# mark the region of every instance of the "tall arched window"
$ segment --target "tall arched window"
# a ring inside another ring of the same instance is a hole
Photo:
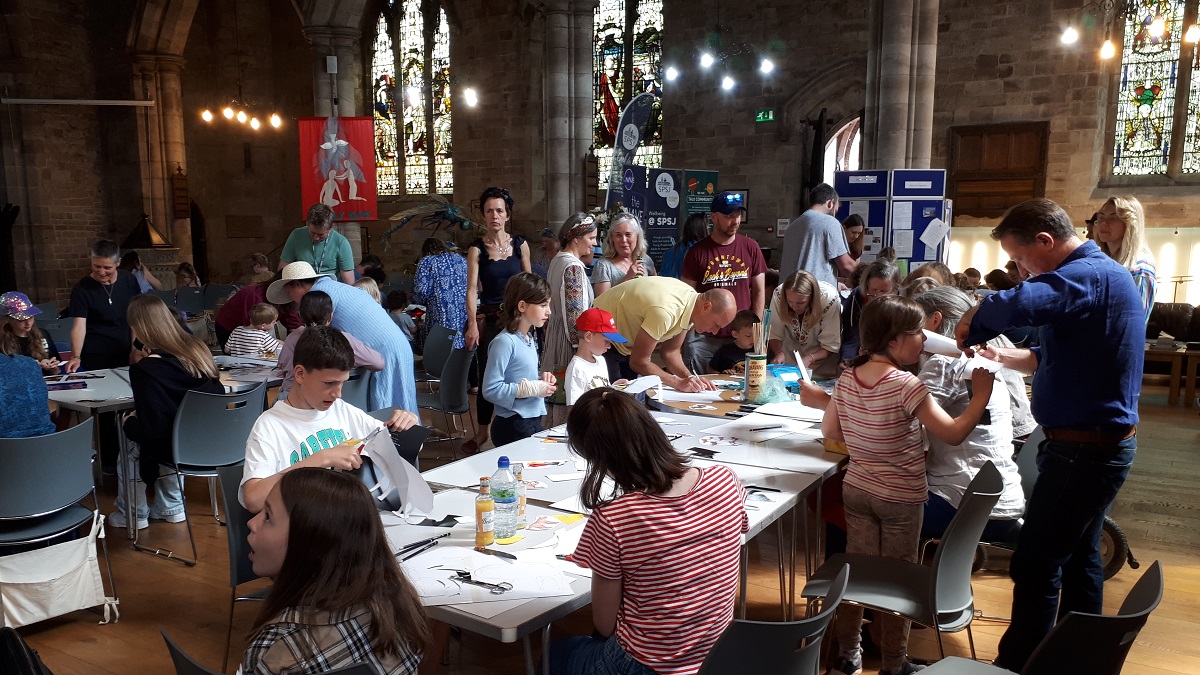
[[[594,152],[598,160],[599,189],[607,189],[616,128],[625,105],[637,94],[649,92],[662,96],[662,0],[600,0],[595,12],[594,59]],[[642,166],[660,167],[662,151],[661,118],[661,102],[656,102],[642,145],[638,148],[635,161]]]
[[[451,127],[449,32],[445,12],[437,0],[390,0],[377,19],[372,68],[378,190],[381,195],[453,193]]]
[[[1169,174],[1175,131],[1174,124],[1177,90],[1180,83],[1180,58],[1186,0],[1133,0],[1125,17],[1122,62],[1119,74],[1112,170],[1114,175],[1132,175]],[[1184,172],[1195,172],[1200,169],[1197,165],[1195,133],[1189,133],[1184,151]],[[1188,104],[1195,115],[1197,96],[1189,95]],[[1161,33],[1154,26],[1156,19],[1164,22]],[[1195,92],[1199,83],[1192,81],[1191,90]],[[1189,121],[1188,127],[1194,127],[1196,123]]]

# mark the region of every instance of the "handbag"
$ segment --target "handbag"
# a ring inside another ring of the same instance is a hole
[[[0,557],[0,600],[2,604],[4,625],[18,627],[31,624],[78,610],[102,605],[104,617],[101,624],[119,620],[118,599],[105,595],[97,553],[97,539],[104,536],[103,518],[97,509],[93,514],[91,531],[87,536],[46,547]]]

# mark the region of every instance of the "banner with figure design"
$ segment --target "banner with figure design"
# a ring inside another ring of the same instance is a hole
[[[301,118],[298,123],[300,147],[302,214],[314,203],[324,203],[332,208],[335,221],[369,221],[378,219],[373,119],[369,117],[321,117],[317,118]]]

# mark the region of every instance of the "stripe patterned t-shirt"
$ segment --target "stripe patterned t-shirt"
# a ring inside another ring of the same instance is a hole
[[[698,469],[702,473],[695,486],[686,494],[669,498],[631,492],[597,508],[589,519],[573,558],[592,569],[596,575],[622,581],[622,595],[615,633],[620,644],[634,659],[663,675],[688,675],[696,673],[713,645],[732,620],[739,581],[739,554],[742,534],[749,529],[744,507],[745,491],[736,476],[725,466]]]
[[[870,387],[858,378],[858,368],[852,368],[839,378],[833,390],[832,399],[836,404],[840,423],[850,457],[845,483],[884,501],[907,504],[924,503],[927,499],[925,464],[926,443],[921,425],[913,414],[929,394],[927,387],[915,376],[902,370],[892,370]]]

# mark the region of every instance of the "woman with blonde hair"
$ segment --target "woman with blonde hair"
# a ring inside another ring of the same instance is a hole
[[[768,344],[772,363],[796,364],[795,352],[800,354],[801,365],[828,375],[835,375],[841,344],[841,298],[837,290],[827,283],[818,281],[810,272],[799,270],[788,276],[774,292],[770,307],[772,320],[769,327]]]
[[[122,426],[127,438],[139,445],[130,452],[138,455],[140,480],[155,484],[155,501],[153,507],[147,508],[144,489],[135,489],[137,529],[148,527],[148,517],[178,523],[184,520],[181,480],[172,476],[160,477],[172,457],[172,428],[180,405],[187,392],[193,390],[215,394],[224,394],[217,367],[207,345],[182,330],[170,310],[161,299],[152,295],[138,295],[130,301],[127,317],[134,339],[141,344],[139,356],[129,369],[129,380],[134,399],[134,411],[126,416]],[[125,462],[118,462],[118,489],[117,509],[107,521],[115,527],[126,528],[128,514],[124,502],[126,475]]]
[[[1110,197],[1095,216],[1094,237],[1103,252],[1129,270],[1142,298],[1144,314],[1147,322],[1154,303],[1156,291],[1156,262],[1146,243],[1145,234],[1145,216],[1143,207],[1135,197],[1126,195]]]
[[[656,274],[653,262],[646,254],[648,246],[642,229],[636,217],[625,212],[614,217],[603,241],[603,257],[596,260],[591,273],[591,281],[595,296],[599,296],[614,286],[640,276],[652,276]]]

